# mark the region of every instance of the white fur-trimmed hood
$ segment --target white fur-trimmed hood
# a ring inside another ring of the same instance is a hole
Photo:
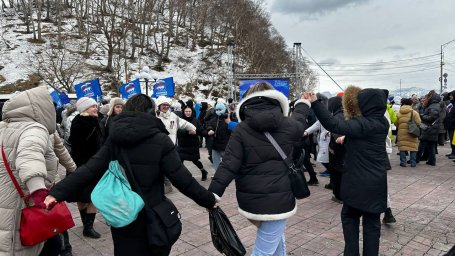
[[[285,95],[280,92],[276,90],[266,90],[264,91],[256,92],[251,94],[240,101],[236,108],[236,114],[239,121],[240,122],[242,121],[240,117],[240,109],[243,104],[250,99],[256,97],[264,97],[274,99],[278,101],[279,101],[282,111],[284,116],[288,116],[289,111],[289,107],[288,100]]]

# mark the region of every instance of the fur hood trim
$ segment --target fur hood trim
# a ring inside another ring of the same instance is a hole
[[[342,99],[342,103],[344,111],[345,119],[348,120],[360,116],[362,116],[361,111],[359,106],[358,97],[359,92],[363,89],[360,88],[355,86],[349,86],[345,91],[343,96]]]
[[[288,212],[277,214],[258,214],[250,213],[245,211],[240,208],[238,208],[239,213],[245,217],[252,220],[263,221],[281,220],[290,218],[292,216],[297,212],[297,204],[296,202],[294,209]]]
[[[241,122],[242,121],[240,117],[240,109],[243,104],[250,99],[256,97],[264,97],[274,99],[278,101],[279,102],[284,116],[288,116],[289,110],[289,106],[288,101],[285,95],[280,92],[276,90],[267,90],[263,91],[257,92],[251,94],[245,98],[240,101],[236,108],[236,114],[238,118],[239,122]]]

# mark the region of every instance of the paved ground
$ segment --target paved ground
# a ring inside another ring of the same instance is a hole
[[[393,168],[389,173],[389,192],[391,196],[393,212],[397,220],[396,224],[382,226],[380,248],[380,255],[444,255],[455,243],[455,192],[454,188],[455,174],[455,167],[453,162],[444,156],[448,151],[447,146],[440,147],[436,167],[430,167],[423,163],[414,168],[409,167],[404,168],[399,166],[398,157],[395,153],[396,147],[392,156],[392,164]],[[338,255],[342,254],[344,244],[340,216],[341,205],[330,200],[331,192],[322,186],[328,182],[328,178],[320,177],[320,186],[310,187],[312,194],[308,199],[298,201],[298,213],[289,220],[286,232],[286,240],[288,255]],[[179,240],[172,249],[171,255],[220,255],[213,246],[211,241],[208,218],[208,213],[176,190],[169,195],[182,214],[183,232]],[[82,227],[76,205],[70,205],[77,226],[70,230],[70,237],[74,255],[82,256],[99,255],[113,255],[113,246],[109,229],[98,213],[95,229],[102,234],[102,238],[97,240],[87,239],[82,236]],[[255,239],[256,228],[238,213],[234,189],[234,183],[230,185],[222,199],[221,207],[229,217],[240,238],[250,253]],[[200,172],[191,162],[187,162],[187,166],[196,178],[200,180]],[[204,166],[211,166],[207,159],[207,151],[201,150]],[[210,180],[200,183],[207,188]],[[319,165],[316,171],[321,171]]]

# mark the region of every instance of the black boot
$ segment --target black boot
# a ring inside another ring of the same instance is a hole
[[[101,235],[93,229],[93,225],[95,218],[96,213],[87,213],[86,216],[84,224],[83,235],[83,236],[91,238],[97,239],[101,237]]]
[[[317,186],[319,183],[318,179],[315,177],[310,177],[310,180],[308,181],[308,185],[313,186]]]
[[[393,215],[391,209],[392,208],[387,208],[384,215],[383,222],[385,224],[395,223],[396,221],[396,220]]]
[[[69,238],[68,231],[65,231],[61,234],[60,235],[62,239],[62,246],[60,254],[60,256],[72,256],[72,247],[69,241]]]
[[[204,168],[200,170],[202,174],[201,181],[206,181],[207,179],[208,172],[207,172]]]
[[[81,221],[83,225],[84,225],[87,213],[87,209],[86,208],[81,210],[80,208],[79,210],[81,218]]]

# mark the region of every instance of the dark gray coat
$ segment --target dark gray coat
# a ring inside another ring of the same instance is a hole
[[[429,100],[429,105],[425,108],[423,113],[421,116],[422,123],[421,128],[422,128],[421,133],[420,140],[424,140],[433,142],[437,142],[438,140],[439,128],[440,124],[439,120],[440,116],[440,102],[441,100],[439,94],[434,94]]]

